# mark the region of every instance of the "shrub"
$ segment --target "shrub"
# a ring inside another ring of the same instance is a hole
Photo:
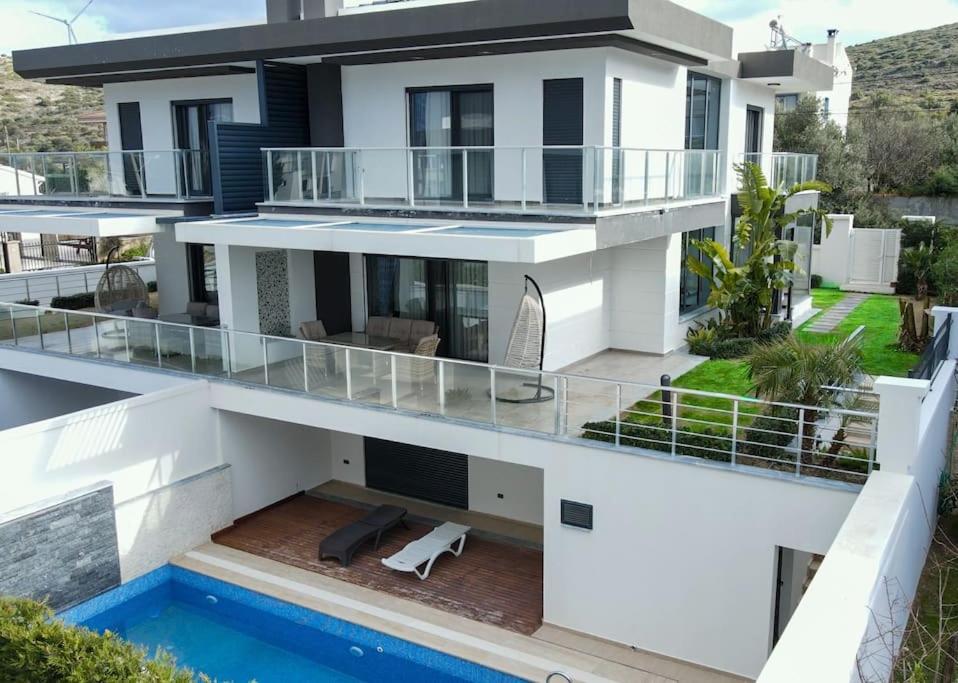
[[[772,460],[786,460],[794,462],[795,458],[795,452],[784,448],[793,442],[798,430],[798,410],[790,408],[773,407],[770,412],[755,419],[746,431],[744,439],[745,443],[740,443],[739,450],[743,455],[749,455]]]
[[[816,289],[821,287],[823,283],[823,276],[816,274],[812,274],[810,282],[812,288]]]
[[[945,247],[938,256],[931,268],[931,278],[942,304],[948,306],[954,306],[958,301],[958,242],[954,242]]]
[[[39,306],[39,301],[35,299],[25,299],[14,302],[21,305],[32,306]]]
[[[698,432],[680,431],[676,436],[676,454],[724,462],[731,462],[731,447],[728,433],[707,428]],[[671,453],[672,429],[663,422],[661,425],[645,425],[630,423],[622,423],[620,429],[620,443],[623,446]],[[584,438],[614,444],[616,423],[612,420],[583,424]],[[680,430],[688,429],[680,420]]]
[[[731,338],[723,338],[719,330],[703,327],[688,332],[687,337],[690,350],[693,354],[707,356],[713,359],[732,359],[744,357],[750,353],[756,344],[765,344],[774,342],[788,337],[791,332],[791,323],[783,320],[760,332],[757,337]]]
[[[147,282],[147,288],[148,292],[152,293],[156,293],[158,291],[157,282],[154,280],[152,280]]]
[[[0,680],[16,683],[59,683],[63,681],[95,681],[103,683],[188,683],[195,680],[190,672],[176,668],[175,663],[167,653],[160,651],[155,659],[148,658],[146,651],[122,640],[112,633],[99,634],[86,629],[70,626],[54,618],[53,612],[44,605],[30,600],[0,597]],[[199,680],[210,680],[202,675]]]
[[[95,306],[95,295],[92,291],[65,296],[60,296],[52,298],[51,307],[54,308],[68,310],[79,310],[87,308],[91,308]]]

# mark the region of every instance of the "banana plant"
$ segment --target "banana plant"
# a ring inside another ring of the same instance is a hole
[[[723,322],[728,325],[735,336],[754,336],[771,325],[774,292],[788,290],[800,269],[795,259],[798,247],[797,243],[779,238],[784,230],[803,216],[812,215],[823,224],[826,234],[830,234],[833,223],[823,209],[808,207],[785,213],[786,202],[799,193],[808,191],[831,192],[831,187],[820,180],[794,184],[790,187],[770,187],[760,167],[752,162],[734,166],[740,181],[739,204],[742,214],[737,221],[732,248],[743,253],[750,251],[740,265],[724,245],[711,239],[692,241],[700,256],[688,255],[687,266],[692,272],[710,282],[711,288],[708,304],[722,311]]]

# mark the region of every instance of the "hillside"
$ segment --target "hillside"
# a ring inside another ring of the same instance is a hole
[[[20,151],[85,150],[102,146],[100,133],[95,126],[85,125],[79,122],[78,115],[103,109],[102,90],[95,89],[50,85],[24,80],[13,72],[11,58],[0,55],[0,150],[6,151],[8,139],[11,151],[16,151],[18,140]]]
[[[881,39],[850,47],[847,50],[855,70],[852,108],[859,106],[869,97],[882,93],[903,106],[930,109],[949,109],[953,103],[958,103],[958,23]]]

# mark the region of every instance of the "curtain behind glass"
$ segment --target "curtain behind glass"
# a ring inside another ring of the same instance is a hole
[[[428,91],[411,93],[411,142],[413,147],[434,147],[449,148],[452,144],[452,108],[451,93],[447,91]],[[440,199],[452,196],[452,153],[447,148],[439,150],[419,150],[414,153],[414,175],[417,198],[428,199]]]
[[[460,122],[457,146],[470,147],[490,147],[494,145],[493,100],[493,92],[488,90],[457,92]],[[468,152],[468,190],[470,200],[492,199],[493,167],[493,152],[489,150],[476,150]]]

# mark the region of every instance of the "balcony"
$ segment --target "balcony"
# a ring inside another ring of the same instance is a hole
[[[878,420],[874,413],[837,407],[809,407],[674,387],[666,391],[655,385],[559,372],[544,372],[251,333],[223,328],[198,327],[154,320],[0,302],[0,347],[149,369],[297,394],[312,399],[453,422],[472,428],[503,429],[539,438],[558,439],[596,448],[608,448],[630,455],[647,455],[796,479],[828,480],[854,485],[864,484],[874,467]],[[538,402],[515,402],[534,396],[546,398]]]
[[[796,184],[815,180],[817,173],[818,155],[812,154],[779,152],[775,153],[739,154],[738,163],[752,163],[760,166],[771,187],[782,187],[789,188]]]
[[[644,211],[722,198],[724,191],[724,154],[713,150],[660,150],[574,146],[534,147],[284,148],[264,149],[265,193],[268,205],[349,209],[531,214],[581,217]]]
[[[169,150],[165,151],[131,151],[113,152],[103,151],[0,154],[0,165],[15,169],[15,198],[33,201],[46,199],[67,200],[208,200],[212,195],[209,155],[207,151],[191,150]]]

